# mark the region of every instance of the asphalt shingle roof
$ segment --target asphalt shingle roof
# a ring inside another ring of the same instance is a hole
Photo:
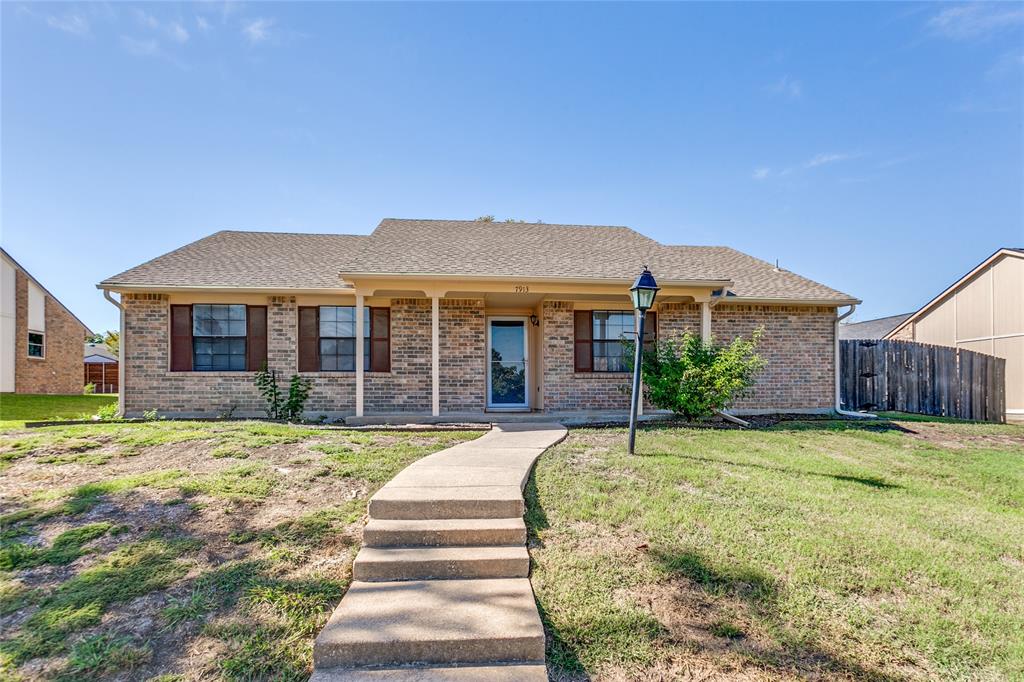
[[[649,265],[659,281],[732,281],[731,295],[748,298],[829,301],[852,301],[853,297],[727,247],[663,245],[627,227],[469,221],[384,219],[370,236],[221,231],[103,281],[99,286],[220,287],[287,289],[340,288],[344,274],[479,276],[536,279],[632,280],[642,265]]]
[[[840,339],[849,340],[868,340],[881,339],[913,314],[907,313],[853,323],[843,323],[839,325],[839,333]]]

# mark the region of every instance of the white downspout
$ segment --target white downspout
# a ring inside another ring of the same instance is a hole
[[[851,315],[856,310],[857,304],[851,304],[848,311],[841,315],[837,315],[834,324],[834,412],[839,415],[860,418],[878,418],[875,414],[863,412],[854,412],[841,409],[840,384],[840,350],[839,327],[840,322]]]
[[[125,414],[125,384],[124,380],[125,366],[124,358],[125,354],[125,347],[127,340],[125,334],[125,315],[122,303],[112,297],[109,290],[103,289],[104,298],[116,307],[119,311],[118,373],[118,414],[123,417]]]

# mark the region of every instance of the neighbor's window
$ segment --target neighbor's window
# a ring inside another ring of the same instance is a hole
[[[623,372],[627,371],[624,355],[624,342],[635,338],[634,315],[633,311],[577,311],[575,315],[575,368],[577,372]],[[656,312],[648,312],[645,330],[645,346],[652,345],[656,337],[657,321]]]
[[[355,307],[327,306],[319,306],[319,354],[321,371],[355,371],[356,344]],[[363,367],[367,372],[370,368],[370,331],[371,317],[370,310],[367,306],[364,310],[363,321],[363,342],[364,348]]]
[[[37,332],[28,332],[28,357],[43,358],[44,356],[44,334]]]
[[[247,365],[246,344],[246,305],[217,305],[195,304],[192,309],[193,371],[219,371],[246,370]]]

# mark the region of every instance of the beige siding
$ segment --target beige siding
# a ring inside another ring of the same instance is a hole
[[[1024,413],[1024,257],[1003,254],[952,291],[941,301],[903,329],[913,331],[913,341],[960,348],[993,355],[1006,359],[1006,399],[1008,411]]]
[[[996,336],[1024,332],[1024,258],[1004,258],[996,264],[993,271],[994,285],[995,332]]]
[[[1006,402],[1008,409],[1024,409],[1024,336],[1011,337],[995,339],[994,344],[994,354],[999,357],[1006,358]]]
[[[915,325],[915,341],[932,344],[948,346],[955,346],[955,306],[953,296],[949,298],[917,321]]]

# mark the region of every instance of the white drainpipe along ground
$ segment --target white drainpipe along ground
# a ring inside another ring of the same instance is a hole
[[[851,315],[856,309],[856,304],[851,304],[848,311],[841,315],[837,315],[834,325],[834,382],[835,380],[834,393],[835,400],[834,409],[835,413],[840,415],[858,418],[876,418],[877,415],[864,412],[855,412],[841,409],[840,376],[840,349],[839,326],[840,322]]]

